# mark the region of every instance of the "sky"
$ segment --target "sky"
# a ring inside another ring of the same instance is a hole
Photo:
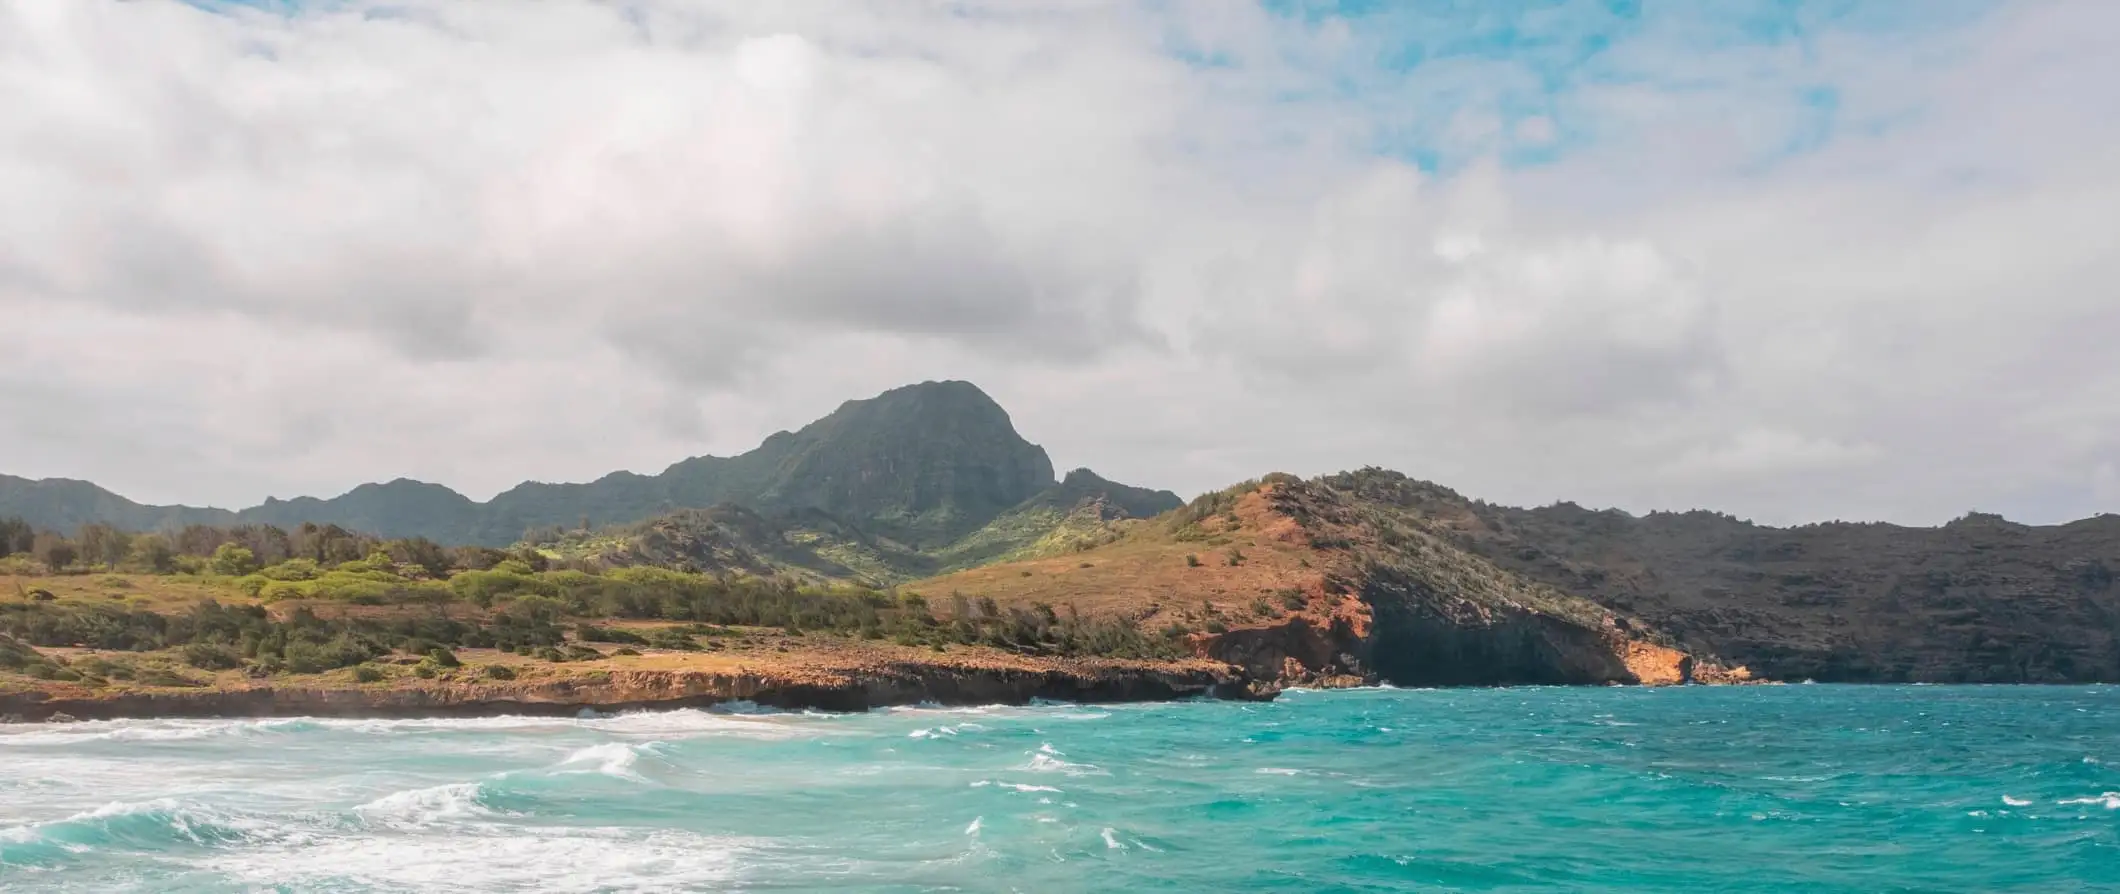
[[[0,473],[89,479],[142,502],[237,506],[403,477],[443,483],[481,500],[522,480],[589,480],[620,468],[652,473],[687,455],[738,453],[859,397],[923,379],[969,379],[994,396],[1058,465],[1190,495],[1262,474],[1386,466],[1498,503],[1721,511],[1775,525],[1842,519],[1936,525],[1974,509],[2044,524],[2120,509],[2120,2],[2096,0],[1865,2],[1076,2],[289,2],[0,0]]]

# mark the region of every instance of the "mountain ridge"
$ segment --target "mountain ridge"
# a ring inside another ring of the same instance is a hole
[[[194,526],[331,524],[388,537],[422,537],[448,544],[505,546],[540,527],[598,527],[642,521],[679,510],[736,504],[767,512],[818,509],[858,522],[864,529],[913,549],[938,549],[981,529],[1000,515],[1064,482],[1054,479],[1052,463],[1043,448],[1020,437],[1006,412],[974,384],[954,380],[916,383],[841,404],[835,411],[793,432],[776,432],[752,450],[729,457],[703,455],[677,460],[655,476],[620,470],[583,483],[522,482],[485,501],[476,501],[443,485],[403,478],[361,484],[336,497],[273,498],[242,510],[137,503],[87,481],[0,476],[0,517],[19,517],[40,528],[69,531],[92,522],[133,530]],[[1140,510],[1178,506],[1177,495],[1107,483]]]

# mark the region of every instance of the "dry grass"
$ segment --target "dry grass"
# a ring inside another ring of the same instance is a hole
[[[938,612],[947,612],[953,592],[974,600],[988,596],[1004,607],[1047,603],[1063,611],[1071,605],[1089,616],[1158,616],[1197,609],[1205,602],[1224,612],[1245,612],[1262,597],[1277,605],[1279,596],[1294,590],[1314,597],[1322,593],[1325,558],[1312,548],[1294,521],[1271,510],[1262,489],[1239,497],[1230,512],[1214,514],[1188,529],[1160,523],[1135,526],[1119,541],[1081,552],[970,569],[906,585],[903,589],[923,595]],[[1232,551],[1243,557],[1232,565]]]

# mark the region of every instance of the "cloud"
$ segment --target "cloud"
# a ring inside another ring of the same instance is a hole
[[[2089,3],[1923,4],[1921,12],[1830,4],[1626,8],[1577,2],[1502,9],[1275,10],[1238,4],[553,2],[522,8],[436,1],[242,5],[91,1],[0,6],[0,280],[0,381],[10,385],[0,470],[91,478],[143,499],[236,504],[411,474],[486,496],[525,478],[575,480],[748,446],[855,397],[921,378],[970,378],[989,388],[1059,463],[1194,491],[1262,473],[1386,464],[1496,500],[1726,510],[1774,522],[1840,517],[1935,523],[1977,506],[2042,521],[2113,509],[2109,471],[2120,446],[2120,379],[2103,332],[2120,331],[2120,233],[2105,222],[2120,199],[2102,88],[2120,78],[2120,9]]]

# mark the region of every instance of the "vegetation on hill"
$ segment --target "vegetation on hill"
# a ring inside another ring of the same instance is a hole
[[[1176,657],[1185,650],[1179,639],[1050,603],[1010,606],[958,596],[931,602],[916,593],[776,574],[777,566],[687,569],[553,557],[534,549],[448,548],[417,538],[387,540],[311,524],[288,532],[271,526],[190,527],[168,534],[131,535],[107,526],[86,526],[73,538],[37,532],[17,520],[0,522],[0,569],[12,592],[0,594],[0,675],[103,685],[181,686],[230,669],[264,677],[413,661],[431,673],[456,665],[456,649],[501,650],[557,663],[599,658],[620,650],[717,651],[765,634],[782,637],[829,636],[932,648],[974,644],[1029,656]]]

